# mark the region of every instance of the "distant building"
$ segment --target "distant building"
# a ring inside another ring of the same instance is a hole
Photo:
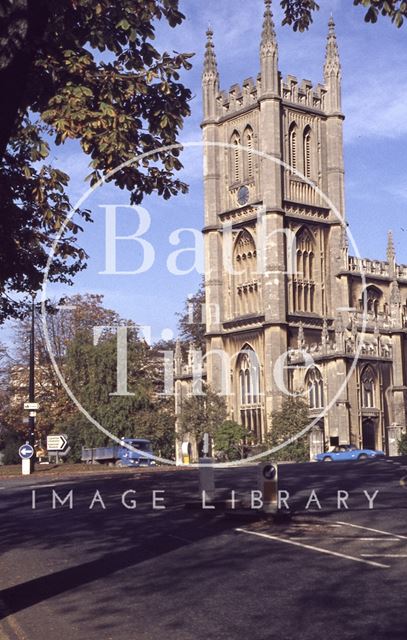
[[[281,405],[284,394],[273,370],[283,353],[287,353],[283,382],[290,392],[303,392],[315,417],[330,407],[309,433],[311,456],[332,444],[350,443],[369,448],[382,448],[391,454],[397,453],[397,441],[406,424],[405,388],[407,381],[407,266],[397,264],[392,235],[388,237],[386,262],[349,256],[346,227],[320,193],[324,194],[344,217],[344,175],[341,97],[341,68],[333,18],[329,22],[323,84],[281,76],[278,70],[278,46],[269,0],[266,0],[260,47],[260,74],[221,92],[212,31],[208,29],[203,75],[203,136],[205,143],[205,225],[207,361],[204,374],[212,387],[220,391],[226,375],[218,352],[225,351],[229,358],[226,376],[231,393],[227,397],[229,416],[245,425],[260,441],[272,427],[270,413]],[[181,411],[182,399],[191,388],[194,353],[185,364],[179,350],[176,359],[177,411]],[[289,269],[287,241],[295,237],[294,269]],[[265,268],[259,268],[259,246],[266,230],[267,241],[262,254]],[[320,192],[287,168],[293,167],[316,185]],[[188,447],[188,435],[178,449],[178,459]],[[228,252],[235,274],[225,267]],[[277,163],[257,155],[256,151],[276,159]],[[352,372],[356,352],[361,353]],[[309,356],[316,365],[309,367]],[[362,334],[364,316],[367,324]]]

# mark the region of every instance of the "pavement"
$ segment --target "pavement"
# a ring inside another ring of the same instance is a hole
[[[225,516],[224,509],[185,509],[185,504],[198,497],[198,471],[162,470],[48,478],[35,476],[0,480],[0,640],[35,640],[53,638],[99,640],[136,638],[142,640],[197,640],[204,639],[305,640],[323,637],[345,640],[404,640],[407,636],[407,609],[405,605],[407,557],[407,467],[404,459],[325,464],[281,465],[278,482],[290,509],[290,517],[275,521],[252,511]],[[256,467],[216,470],[217,496],[228,497],[232,491],[249,504],[252,490],[257,490]]]

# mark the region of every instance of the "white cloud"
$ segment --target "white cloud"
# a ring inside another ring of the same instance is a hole
[[[380,74],[380,79],[374,78],[369,80],[365,79],[357,86],[353,86],[349,92],[345,93],[343,101],[346,115],[345,136],[345,142],[351,142],[363,136],[370,136],[394,139],[407,134],[407,75],[401,74],[399,70],[393,73]]]

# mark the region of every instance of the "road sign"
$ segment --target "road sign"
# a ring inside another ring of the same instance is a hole
[[[34,449],[30,444],[26,443],[26,444],[21,446],[19,449],[19,454],[21,458],[21,459],[26,460],[32,458],[34,454]]]
[[[33,411],[37,411],[39,408],[39,403],[33,402],[25,402],[24,405],[24,410]]]
[[[63,451],[66,447],[68,443],[68,439],[67,435],[63,434],[57,435],[51,435],[47,436],[47,450],[56,452]]]

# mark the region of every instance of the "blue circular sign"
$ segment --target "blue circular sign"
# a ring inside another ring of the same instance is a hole
[[[34,453],[34,448],[29,443],[22,445],[19,449],[19,454],[22,460],[23,459],[29,459],[33,457]]]

